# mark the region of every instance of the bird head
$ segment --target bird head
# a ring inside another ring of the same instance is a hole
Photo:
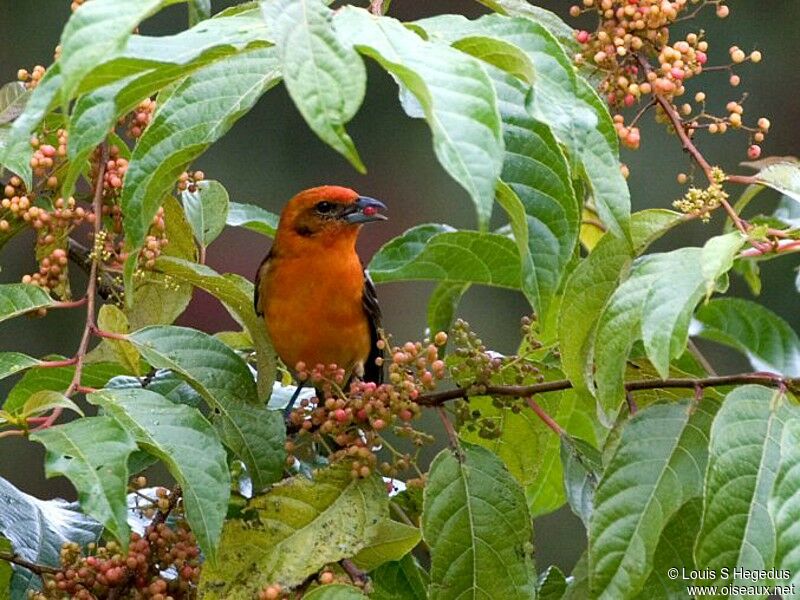
[[[388,219],[379,211],[387,209],[383,203],[375,199],[360,195],[352,189],[336,186],[322,186],[302,191],[290,200],[282,212],[279,225],[278,234],[295,237],[310,242],[325,242],[352,238],[354,241],[361,226],[365,223]]]

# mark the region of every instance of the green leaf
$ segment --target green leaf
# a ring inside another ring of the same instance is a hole
[[[225,227],[228,212],[229,198],[227,190],[217,181],[210,180],[198,182],[194,192],[187,190],[183,191],[181,195],[183,205],[187,220],[192,228],[195,238],[201,246],[207,246],[216,239]]]
[[[733,347],[746,355],[755,370],[776,372],[789,377],[800,377],[800,340],[789,324],[773,312],[757,303],[737,298],[721,298],[713,300],[699,309],[695,315],[697,319],[693,334]]]
[[[355,116],[364,98],[366,87],[366,70],[362,60],[354,49],[337,38],[332,25],[333,12],[320,0],[262,0],[261,7],[279,55],[281,68],[288,93],[310,127],[320,138],[348,159],[360,173],[366,172],[353,142],[345,129],[345,124]]]
[[[800,163],[787,161],[771,164],[763,168],[756,176],[759,181],[765,185],[780,192],[798,202],[800,202]]]
[[[511,75],[529,85],[533,85],[535,81],[535,68],[529,57],[523,51],[513,44],[494,38],[478,36],[463,38],[455,43],[453,47],[465,53],[476,57]]]
[[[209,267],[181,259],[162,257],[157,262],[157,268],[170,276],[205,290],[221,301],[233,318],[248,331],[255,347],[258,371],[259,398],[267,398],[271,390],[272,384],[275,380],[276,366],[275,353],[262,320],[255,313],[252,300],[253,296],[253,284],[239,275],[233,274],[219,274]]]
[[[274,237],[278,223],[278,216],[256,205],[230,202],[227,220],[227,225],[232,226],[243,227],[270,237]]]
[[[270,411],[258,403],[255,382],[247,365],[236,353],[214,337],[193,329],[171,326],[146,328],[130,334],[129,338],[137,347],[145,359],[154,367],[170,369],[183,378],[201,395],[212,411],[212,420],[224,444],[246,465],[254,490],[258,491],[281,478],[285,464],[285,429],[280,411]]]
[[[67,409],[76,413],[81,416],[85,416],[83,412],[72,400],[58,392],[47,390],[42,390],[32,394],[24,404],[20,413],[20,417],[27,417],[39,415],[57,408]]]
[[[567,280],[559,313],[559,341],[563,368],[570,381],[580,390],[587,390],[587,381],[591,381],[591,365],[589,358],[593,350],[592,346],[598,321],[606,303],[616,288],[620,278],[636,254],[640,253],[651,243],[682,220],[682,216],[676,212],[657,209],[653,209],[634,213],[631,218],[631,233],[634,243],[634,251],[622,240],[611,235],[604,235],[586,259],[580,262]]]
[[[454,319],[457,307],[461,299],[469,288],[469,284],[443,282],[438,284],[432,293],[428,301],[427,312],[427,322],[429,330],[434,334],[440,331],[449,331]],[[439,351],[441,356],[442,350]]]
[[[431,579],[429,594],[431,600],[455,599],[463,596],[528,600],[535,595],[535,578],[532,555],[532,529],[523,491],[494,454],[483,448],[464,443],[461,448],[463,456],[460,460],[449,450],[443,450],[431,464],[428,483],[425,489],[422,523],[423,536],[431,551]]]
[[[445,225],[428,224],[414,227],[385,245],[374,255],[369,265],[369,272],[376,283],[395,281],[422,280],[465,284],[476,283],[519,290],[521,285],[519,255],[514,241],[503,235],[470,231],[456,231]]]
[[[301,476],[288,479],[272,487],[270,491],[251,500],[242,514],[247,515],[247,520],[231,519],[225,522],[217,566],[207,564],[201,573],[200,594],[204,599],[249,600],[267,584],[277,584],[292,588],[325,565],[354,555],[367,544],[370,525],[388,515],[388,498],[383,484],[378,477],[352,479],[348,464],[316,471],[313,481]]]
[[[117,540],[123,548],[127,548],[129,540],[129,527],[127,521],[127,511],[128,457],[137,448],[133,438],[113,418],[101,416],[85,418],[31,433],[30,439],[43,444],[46,448],[45,471],[48,478],[60,475],[67,477],[76,488],[81,506],[86,513],[100,521]]]
[[[540,577],[537,590],[537,596],[538,600],[561,600],[567,588],[567,581],[562,571],[557,566],[550,566]]]
[[[29,97],[24,110],[13,123],[7,133],[0,137],[0,164],[13,172],[21,178],[28,189],[32,189],[32,173],[30,162],[32,151],[30,144],[31,136],[53,104],[59,92],[63,78],[60,69],[60,63],[56,62],[48,68],[45,74]]]
[[[363,9],[346,6],[335,15],[334,24],[341,38],[354,45],[359,52],[374,59],[396,79],[402,88],[413,94],[433,134],[434,151],[445,171],[468,192],[476,208],[480,227],[485,230],[491,216],[496,182],[502,169],[503,147],[500,118],[494,90],[485,71],[477,60],[450,47],[426,41],[394,19],[387,17],[374,17]]]
[[[211,0],[189,0],[189,18],[190,26],[209,18],[211,15]]]
[[[776,578],[775,584],[800,586],[800,504],[800,431],[800,419],[792,416],[784,425],[780,446],[780,461],[768,504],[769,512],[774,523],[777,537],[776,542],[775,568],[788,571],[789,578]]]
[[[603,471],[602,456],[596,448],[584,440],[564,434],[561,438],[561,462],[563,466],[564,484],[567,499],[574,514],[578,516],[588,531],[590,521],[594,506],[594,494]]]
[[[588,551],[584,551],[579,558],[572,571],[568,580],[567,588],[563,596],[563,600],[583,600],[590,598],[589,589],[588,558]]]
[[[130,432],[142,448],[162,461],[181,487],[183,503],[188,523],[206,557],[214,562],[230,495],[230,477],[225,450],[211,425],[197,409],[185,405],[175,404],[157,393],[143,389],[102,390],[86,397],[90,402],[100,406],[126,430]]]
[[[304,594],[303,598],[307,600],[359,600],[369,598],[356,587],[350,585],[340,584],[330,584],[317,587]]]
[[[255,44],[265,45],[266,28],[256,8],[252,6],[249,11],[228,15],[226,11],[206,22],[171,36],[153,37],[134,35],[129,38],[124,51],[118,56],[98,65],[84,80],[81,90],[84,94],[77,101],[71,117],[68,153],[71,161],[62,185],[62,193],[68,195],[81,172],[91,151],[104,139],[118,117],[131,111],[144,99],[150,97],[178,79],[182,78],[214,61]]]
[[[102,531],[102,525],[82,513],[77,503],[68,503],[60,499],[44,501],[24,493],[12,485],[6,480],[0,477],[0,503],[4,507],[0,514],[0,533],[11,541],[15,552],[25,559],[35,563],[56,566],[60,564],[60,553],[63,543],[73,542],[83,546],[97,541]],[[17,569],[14,574],[12,588],[15,598],[26,598],[28,590],[34,590],[40,587],[40,579],[31,572],[24,569]]]
[[[687,580],[680,578],[670,578],[668,574],[670,568],[684,569],[678,573],[690,573],[694,568],[693,548],[700,526],[702,510],[702,498],[696,497],[682,506],[674,513],[661,534],[653,559],[653,568],[642,589],[642,594],[649,599],[658,600],[685,600],[687,596]]]
[[[575,38],[575,29],[565,22],[556,14],[544,8],[530,4],[525,0],[477,0],[482,4],[501,14],[512,17],[524,17],[542,25],[555,37],[566,51],[573,52],[578,52],[580,47]]]
[[[10,600],[10,589],[13,572],[11,564],[5,561],[0,561],[0,600]],[[1,536],[0,537],[0,551],[7,553],[13,553],[13,548],[9,540]]]
[[[45,290],[35,285],[18,283],[20,284],[4,284],[0,285],[0,321],[2,321],[25,314],[38,309],[47,307],[53,304],[53,300]]]
[[[433,38],[452,43],[464,38],[477,35],[496,38],[516,46],[528,54],[535,68],[536,84],[530,107],[532,116],[549,126],[555,135],[567,148],[575,169],[588,183],[601,219],[617,237],[629,238],[630,197],[627,185],[620,171],[617,138],[606,106],[593,89],[575,70],[571,60],[553,35],[542,25],[528,18],[515,18],[494,14],[472,21],[460,16],[446,15],[422,20],[415,23]]]
[[[14,120],[21,114],[28,99],[31,93],[23,83],[15,81],[7,83],[0,88],[0,125],[8,123]]]
[[[687,402],[653,405],[639,411],[624,427],[621,440],[597,488],[589,532],[590,581],[593,597],[618,599],[636,598],[653,568],[653,558],[662,532],[671,517],[689,500],[702,495],[709,434],[718,403],[708,397],[697,403]]]
[[[371,571],[386,563],[393,561],[398,561],[407,554],[419,543],[421,536],[418,528],[388,519],[384,519],[369,528],[368,535],[370,541],[352,559],[355,564],[364,571]]]
[[[47,390],[65,392],[69,386],[74,375],[75,366],[53,368],[33,369],[26,372],[8,394],[2,409],[17,416],[30,397],[40,391]],[[93,363],[84,365],[82,373],[82,384],[88,387],[101,388],[113,377],[120,373],[120,366],[115,363]],[[48,357],[58,360],[64,357]]]
[[[162,8],[180,0],[140,0],[133,3],[122,0],[95,0],[76,10],[64,28],[61,39],[61,56],[59,60],[63,79],[61,93],[61,103],[66,104],[83,79],[96,65],[121,52],[124,48],[127,40],[139,23]]]
[[[373,585],[373,590],[370,596],[373,600],[427,600],[427,575],[411,554],[407,554],[401,561],[386,563],[370,574]]]
[[[41,362],[37,359],[18,352],[0,352],[0,380],[27,369],[37,366]]]
[[[109,304],[105,304],[100,309],[98,313],[97,320],[98,327],[102,330],[118,334],[127,334],[130,328],[127,317],[120,309],[113,305]],[[106,341],[111,347],[118,361],[129,371],[140,376],[140,358],[139,353],[133,345],[129,341],[114,340],[110,339]]]
[[[531,88],[513,75],[500,70],[492,43],[517,48],[496,38],[463,38],[453,46],[489,63],[486,68],[496,91],[503,128],[503,137],[506,150],[501,182],[496,189],[496,198],[508,215],[515,240],[519,248],[522,266],[522,289],[536,311],[544,315],[559,284],[577,243],[580,224],[580,209],[572,186],[569,165],[556,140],[547,126],[533,118],[528,111]],[[474,39],[482,42],[473,44]]]
[[[124,224],[129,247],[137,248],[141,246],[152,219],[166,194],[171,190],[181,172],[212,143],[228,131],[233,124],[251,108],[262,94],[277,83],[280,77],[273,50],[256,48],[227,57],[196,71],[180,83],[160,106],[155,116],[135,147],[125,178],[125,184],[121,201],[125,218]]]
[[[662,378],[668,377],[670,359],[678,357],[684,352],[688,338],[688,327],[696,304],[708,294],[719,278],[731,268],[734,256],[744,241],[738,231],[710,239],[703,248],[687,247],[669,252],[652,254],[641,257],[633,263],[629,277],[614,292],[608,301],[600,318],[594,344],[595,352],[597,396],[606,418],[612,418],[624,397],[623,376],[626,361],[635,341],[642,339],[649,360]]]
[[[734,577],[734,567],[750,570],[764,570],[772,568],[775,555],[775,528],[768,511],[768,502],[775,478],[775,466],[779,464],[781,435],[784,421],[797,413],[797,407],[788,407],[781,393],[761,386],[750,385],[736,388],[727,396],[714,422],[711,432],[702,521],[694,552],[697,569],[712,569],[718,578],[702,584],[765,585],[765,581]],[[723,577],[722,567],[727,567],[729,577]]]

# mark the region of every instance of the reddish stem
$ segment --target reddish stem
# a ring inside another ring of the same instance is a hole
[[[782,239],[773,244],[766,244],[762,246],[750,248],[741,252],[738,258],[753,257],[760,256],[771,253],[784,253],[800,251],[800,240]]]
[[[42,361],[34,366],[37,368],[56,368],[72,366],[77,363],[77,358],[73,357],[68,359],[51,361]]]
[[[564,434],[565,430],[558,425],[555,421],[539,404],[535,402],[532,396],[530,396],[524,399],[528,405],[547,426],[558,435]]]
[[[92,325],[91,332],[98,337],[115,340],[122,341],[127,341],[127,337],[126,335],[99,329],[96,325]]]

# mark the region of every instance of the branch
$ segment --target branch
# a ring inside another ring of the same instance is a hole
[[[22,567],[40,576],[44,574],[54,574],[60,571],[58,569],[53,567],[32,562],[25,559],[16,554],[0,551],[0,559],[5,561]]]
[[[776,253],[787,253],[800,251],[800,240],[786,239],[779,240],[774,244],[770,244],[763,248],[757,247],[750,248],[741,252],[737,258],[755,257],[767,254]]]
[[[636,391],[653,389],[682,388],[690,389],[749,384],[756,384],[778,388],[800,388],[800,378],[785,378],[777,374],[765,373],[743,373],[734,375],[714,376],[703,378],[682,378],[634,380],[626,382],[624,386],[626,391]],[[502,386],[476,385],[420,395],[416,401],[420,406],[437,407],[448,401],[456,399],[468,399],[474,396],[500,396],[526,398],[542,393],[567,390],[575,386],[568,380],[557,380],[526,386],[512,385]]]

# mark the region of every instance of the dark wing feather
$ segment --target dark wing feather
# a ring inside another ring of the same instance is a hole
[[[371,346],[370,353],[364,365],[364,381],[380,384],[383,382],[383,367],[375,364],[375,358],[384,358],[384,351],[377,347],[377,343],[379,339],[379,329],[382,327],[381,322],[381,313],[374,285],[367,271],[364,271],[364,285],[362,299],[362,304],[369,323],[371,342]]]
[[[260,305],[260,287],[262,272],[265,266],[272,257],[273,255],[272,249],[271,249],[260,264],[256,273],[254,284],[254,307],[255,311],[258,316],[263,316],[263,311]]]

